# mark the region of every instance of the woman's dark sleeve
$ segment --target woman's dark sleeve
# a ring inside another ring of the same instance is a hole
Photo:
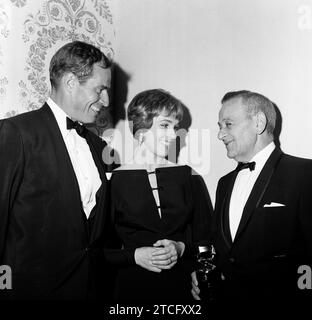
[[[186,257],[193,256],[197,251],[198,245],[206,245],[212,242],[212,220],[213,208],[209,193],[205,183],[202,177],[196,173],[191,176],[191,188],[193,196],[193,214],[191,224],[191,235],[192,241],[185,243],[185,247],[184,256]]]
[[[104,257],[106,262],[112,265],[121,266],[132,265],[136,264],[135,263],[134,255],[135,249],[113,249],[108,248],[104,249]]]

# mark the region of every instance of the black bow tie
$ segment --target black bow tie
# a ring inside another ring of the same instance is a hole
[[[249,168],[250,171],[253,171],[255,168],[256,163],[254,161],[252,162],[246,162],[248,163],[239,162],[235,170],[239,172],[241,170]]]
[[[67,128],[68,130],[73,129],[75,129],[78,134],[82,137],[85,138],[86,134],[86,127],[82,125],[76,121],[74,121],[67,117],[66,120],[67,124]]]

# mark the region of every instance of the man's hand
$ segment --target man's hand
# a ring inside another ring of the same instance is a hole
[[[198,280],[197,282],[196,272],[194,272],[196,271],[192,272],[191,276],[192,280],[192,288],[191,292],[195,300],[201,300],[199,294],[200,294],[200,290],[198,286]]]

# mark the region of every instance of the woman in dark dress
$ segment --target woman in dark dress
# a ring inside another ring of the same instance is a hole
[[[212,207],[209,195],[202,178],[193,172],[189,166],[175,164],[167,160],[170,148],[176,139],[176,130],[183,116],[182,103],[168,93],[159,89],[143,91],[134,97],[128,108],[128,119],[133,130],[133,135],[139,142],[132,162],[122,166],[114,171],[111,180],[112,202],[112,218],[119,238],[122,244],[122,249],[115,251],[114,262],[119,264],[115,295],[116,301],[131,302],[151,302],[164,301],[180,302],[192,300],[190,282],[190,275],[194,268],[194,255],[197,245],[209,239]]]

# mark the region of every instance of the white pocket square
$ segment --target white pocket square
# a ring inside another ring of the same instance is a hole
[[[107,180],[110,180],[112,175],[112,172],[105,172]]]
[[[262,207],[284,207],[285,205],[280,203],[272,202],[270,204],[266,204]]]

